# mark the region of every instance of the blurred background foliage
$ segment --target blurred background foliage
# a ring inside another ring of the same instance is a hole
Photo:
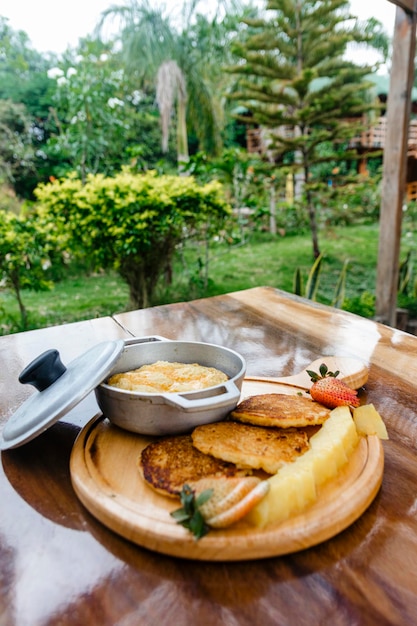
[[[339,25],[337,38],[325,43],[322,32],[323,16],[315,12],[320,4],[311,0],[300,33],[305,47],[320,39],[326,47],[301,69],[295,52],[276,35],[293,26],[297,3],[254,3],[236,0],[218,0],[214,12],[207,14],[203,2],[188,0],[168,11],[145,0],[133,0],[104,12],[95,31],[61,55],[37,53],[24,31],[14,31],[0,15],[0,320],[3,333],[111,313],[129,307],[129,282],[117,280],[120,263],[92,264],[91,255],[62,245],[68,234],[63,229],[58,236],[51,224],[60,222],[59,201],[50,210],[50,226],[38,219],[39,190],[76,181],[83,187],[90,180],[112,180],[118,204],[123,193],[116,183],[123,170],[132,176],[191,177],[195,191],[216,180],[220,184],[227,210],[221,223],[208,224],[205,202],[196,204],[201,215],[180,224],[181,237],[175,241],[169,264],[153,282],[149,304],[200,297],[266,283],[293,292],[295,275],[306,282],[319,252],[322,258],[319,284],[314,297],[330,305],[342,275],[344,300],[338,287],[338,304],[365,316],[373,315],[382,154],[368,158],[366,175],[358,174],[357,157],[346,148],[355,128],[347,129],[342,119],[350,112],[379,116],[379,110],[366,73],[342,58],[348,43],[377,49],[382,63],[389,59],[390,39],[374,17],[365,24],[349,20],[349,2],[325,2],[328,19]],[[404,207],[403,255],[408,277],[399,290],[401,305],[417,310],[413,273],[416,218],[415,202]],[[299,128],[303,118],[315,129],[314,147],[306,133],[296,137],[273,136],[266,152],[248,152],[247,130],[289,126]],[[352,88],[349,109],[338,110],[336,99],[341,72]],[[299,153],[310,150],[301,193],[295,183],[300,164]],[[276,38],[277,62],[267,56],[271,32]],[[104,195],[101,216],[99,199],[94,206],[94,215],[107,225]],[[283,78],[292,85],[286,95],[275,96]],[[117,217],[121,223],[126,207],[139,213],[143,208],[128,201]],[[321,235],[317,250],[312,255],[311,236],[314,230]],[[319,120],[331,110],[332,132]],[[334,83],[320,87],[323,76]],[[163,210],[160,224],[151,228],[162,231]],[[110,23],[112,36],[104,36]]]

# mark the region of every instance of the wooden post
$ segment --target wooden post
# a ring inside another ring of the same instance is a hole
[[[393,3],[397,5],[393,42],[393,52],[387,110],[387,129],[383,168],[382,194],[376,292],[376,316],[378,321],[396,327],[396,317],[399,259],[403,203],[405,193],[408,133],[411,105],[411,93],[414,77],[414,59],[416,44],[417,0],[397,0]]]
[[[388,0],[392,3],[401,8],[405,11],[411,13],[416,11],[416,4],[415,0]]]

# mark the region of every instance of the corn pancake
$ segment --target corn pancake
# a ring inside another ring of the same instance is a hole
[[[193,446],[191,435],[179,435],[158,440],[151,443],[143,449],[138,460],[138,468],[146,483],[158,492],[168,496],[178,497],[184,484],[190,485],[202,478],[217,476],[243,476],[249,473],[237,468],[233,465],[203,453]]]
[[[194,446],[202,452],[227,462],[233,463],[242,468],[262,469],[269,474],[275,474],[284,463],[290,462],[303,453],[309,448],[307,432],[301,429],[281,429],[260,427],[231,421],[213,423],[196,427],[191,435]]]
[[[228,378],[225,373],[215,368],[203,366],[196,363],[185,363],[161,361],[150,364],[144,365],[137,369],[115,374],[108,380],[108,384],[125,390],[150,393],[183,392],[203,389],[226,382]]]
[[[330,415],[330,410],[314,401],[302,396],[271,393],[252,396],[242,401],[231,413],[232,419],[250,424],[269,427],[291,428],[292,427],[296,428],[322,424],[327,420]]]

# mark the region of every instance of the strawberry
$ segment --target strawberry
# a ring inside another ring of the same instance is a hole
[[[345,383],[341,380],[337,378],[339,371],[333,372],[329,371],[326,365],[322,363],[319,369],[319,374],[309,370],[307,372],[310,376],[313,384],[309,391],[312,398],[316,401],[330,409],[345,405],[354,407],[358,407],[360,403],[356,390],[352,389]]]

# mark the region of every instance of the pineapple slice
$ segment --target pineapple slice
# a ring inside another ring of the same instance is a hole
[[[313,448],[316,447],[325,446],[325,444],[319,442],[324,440],[328,442],[333,446],[335,439],[339,439],[345,453],[341,452],[341,456],[349,456],[351,452],[358,442],[358,434],[350,410],[347,406],[341,406],[333,410],[331,414],[331,418],[324,423],[322,428],[316,435],[312,437],[310,443]],[[339,461],[339,466],[344,464]],[[318,441],[316,443],[316,437]]]
[[[294,512],[302,511],[308,503],[313,502],[316,498],[316,485],[312,468],[311,463],[302,463],[300,462],[296,464],[291,463],[284,466],[280,471],[282,481],[287,481],[292,483],[295,496],[291,501],[291,507]]]
[[[273,479],[269,479],[270,489],[262,501],[251,510],[246,518],[251,523],[262,528],[272,520],[277,523],[282,522],[289,518],[290,516],[300,512],[305,509],[307,505],[316,500],[316,490],[314,478],[310,464],[292,463],[280,469],[279,473],[274,476]]]
[[[262,501],[249,512],[245,519],[251,524],[261,528],[268,524],[271,519],[280,522],[284,521],[290,517],[292,508],[292,503],[296,496],[293,490],[291,482],[276,479],[274,483],[270,484],[270,488],[268,494],[272,493],[272,497],[268,498],[264,497]]]
[[[301,512],[317,498],[317,490],[324,482],[335,477],[342,466],[347,462],[348,458],[358,441],[358,435],[348,406],[335,408],[319,431],[310,440],[310,449],[294,461],[283,466],[277,474],[268,479],[270,487],[269,491],[263,499],[248,515],[246,519],[251,523],[259,527],[272,523],[283,522],[291,516]]]
[[[345,451],[343,440],[338,438],[336,433],[329,431],[323,431],[322,435],[323,436],[313,441],[314,437],[312,439],[310,443],[312,451],[328,457],[328,463],[332,465],[335,469],[332,475],[335,475],[340,468],[347,462],[347,455]]]
[[[354,423],[355,423],[357,431],[360,435],[376,435],[381,439],[385,440],[389,439],[386,427],[380,415],[373,404],[367,404],[354,409],[353,414]]]
[[[314,478],[315,484],[318,487],[328,480],[332,479],[337,474],[338,470],[336,460],[329,449],[314,450],[312,449],[306,453],[307,457],[306,461],[311,465]]]

